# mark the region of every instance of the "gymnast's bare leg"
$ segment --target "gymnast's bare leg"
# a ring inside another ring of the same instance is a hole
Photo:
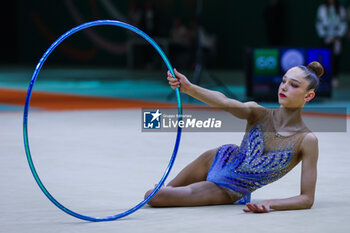
[[[206,181],[207,174],[216,154],[217,148],[205,152],[187,166],[172,180],[169,183],[166,187],[161,188],[158,192],[148,203],[149,205],[157,207],[184,206],[198,206],[207,205],[230,204],[236,201],[224,189],[209,181]],[[145,193],[145,198],[154,190],[152,189]]]

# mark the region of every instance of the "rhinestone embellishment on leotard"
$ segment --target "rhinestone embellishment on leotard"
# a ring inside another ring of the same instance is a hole
[[[274,138],[279,138],[283,140],[282,136],[276,137],[276,134],[267,132],[264,134],[262,125],[257,125],[246,133],[240,147],[233,145],[225,145],[221,147],[218,153],[221,154],[220,161],[216,161],[220,166],[214,166],[208,180],[212,180],[216,183],[235,191],[243,194],[247,194],[267,184],[277,180],[289,171],[288,166],[291,160],[293,153],[293,142],[289,145],[285,145],[285,143],[279,140],[272,140],[273,146],[269,149],[266,148],[266,143]]]

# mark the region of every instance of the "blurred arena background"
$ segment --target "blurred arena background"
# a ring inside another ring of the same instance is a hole
[[[66,0],[57,2],[35,1],[13,1],[8,4],[1,21],[3,30],[1,41],[2,56],[0,58],[1,69],[0,83],[3,93],[0,100],[0,104],[18,106],[19,102],[3,99],[9,95],[8,91],[26,89],[32,70],[43,53],[55,39],[71,28],[85,22],[101,19],[112,19],[128,22],[142,29],[158,42],[169,58],[174,67],[187,74],[192,81],[211,88],[216,89],[241,100],[271,100],[271,98],[259,98],[259,94],[252,94],[250,89],[255,83],[247,76],[254,68],[254,64],[250,66],[247,60],[247,49],[299,49],[322,48],[322,41],[318,38],[315,25],[317,7],[324,1],[243,1],[235,2],[226,0],[219,3],[211,0],[169,1],[129,1],[93,0],[82,2]],[[134,34],[118,28],[104,26],[85,30],[70,37],[56,49],[46,62],[35,88],[40,91],[86,95],[127,98],[157,101],[174,101],[170,94],[165,79],[166,68],[159,56],[150,45]],[[350,54],[349,37],[345,36],[340,66],[339,84],[336,89],[330,87],[326,100],[349,100],[347,93],[350,83],[348,62]],[[197,64],[201,65],[200,73],[195,72]],[[275,3],[279,4],[274,8],[270,6]],[[350,1],[342,1],[346,6]],[[300,63],[307,63],[307,58]],[[278,22],[270,22],[278,18]],[[12,95],[17,97],[17,91]],[[276,67],[282,71],[283,67]]]

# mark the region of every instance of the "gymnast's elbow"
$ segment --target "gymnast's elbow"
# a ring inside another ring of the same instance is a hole
[[[306,197],[303,204],[304,204],[303,206],[304,208],[302,209],[311,209],[314,203],[314,198],[308,197]]]
[[[306,202],[306,209],[311,209],[314,203],[313,199],[311,202],[310,200],[307,204]]]

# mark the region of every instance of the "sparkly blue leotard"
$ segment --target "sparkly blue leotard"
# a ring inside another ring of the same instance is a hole
[[[207,176],[207,180],[227,189],[239,197],[244,196],[265,185],[275,181],[282,177],[296,165],[300,161],[299,148],[302,138],[306,135],[305,131],[288,136],[282,136],[276,133],[273,126],[273,110],[269,109],[262,109],[257,121],[248,123],[247,131],[240,146],[229,144],[221,146],[217,151],[215,158],[209,171]]]

